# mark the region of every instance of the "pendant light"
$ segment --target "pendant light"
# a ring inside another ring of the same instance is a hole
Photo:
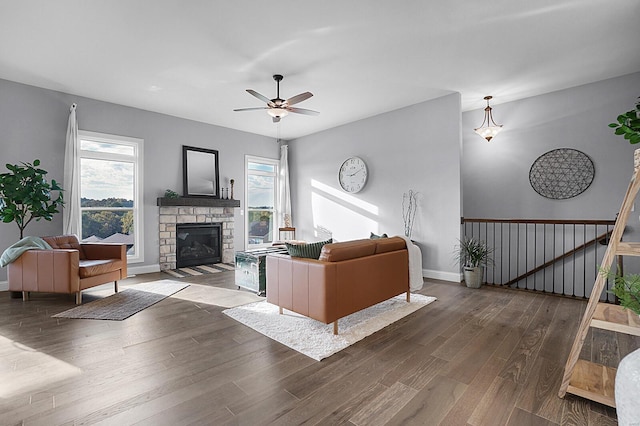
[[[484,110],[485,112],[484,119],[481,126],[473,130],[477,133],[477,134],[489,141],[494,137],[501,131],[503,126],[495,123],[492,116],[492,109],[489,105],[489,102],[492,96],[485,96],[484,98],[487,102],[487,106]]]

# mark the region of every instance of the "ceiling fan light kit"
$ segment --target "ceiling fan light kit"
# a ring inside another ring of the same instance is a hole
[[[281,118],[287,116],[290,112],[299,114],[310,115],[318,115],[320,112],[291,106],[303,101],[313,96],[312,92],[304,92],[285,100],[280,98],[279,89],[279,83],[283,80],[283,76],[279,74],[275,74],[272,78],[276,81],[277,87],[277,91],[276,98],[270,99],[254,90],[250,89],[246,90],[248,93],[266,103],[267,107],[257,107],[234,109],[236,111],[267,110],[267,113],[271,116],[274,123],[279,122]]]
[[[269,108],[271,109],[267,109],[267,113],[271,116],[275,118],[281,118],[285,116],[289,113],[286,109],[280,108]]]
[[[486,96],[483,98],[487,101],[487,105],[484,110],[485,112],[484,119],[480,127],[473,129],[476,133],[488,141],[489,141],[499,133],[502,129],[503,125],[496,124],[492,116],[492,109],[489,105],[489,102],[492,98],[492,96]]]

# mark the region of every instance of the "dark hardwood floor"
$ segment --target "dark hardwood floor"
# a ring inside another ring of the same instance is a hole
[[[0,425],[130,425],[298,425],[302,424],[393,425],[599,425],[616,424],[615,409],[569,395],[564,400],[557,397],[565,361],[587,302],[489,287],[473,290],[454,283],[427,282],[421,293],[438,297],[437,301],[322,362],[314,361],[226,317],[215,303],[181,299],[179,293],[123,321],[60,319],[50,316],[75,306],[71,296],[34,293],[30,302],[10,298],[8,292],[0,293]],[[601,331],[589,334],[581,356],[616,366],[620,358],[640,346],[640,339]],[[203,296],[212,287],[235,288],[233,271],[185,279],[197,286]],[[122,284],[172,278],[159,272],[127,279]]]

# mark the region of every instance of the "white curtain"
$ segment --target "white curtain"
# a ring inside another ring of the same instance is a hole
[[[282,145],[281,148],[279,168],[279,189],[278,196],[279,204],[278,209],[280,217],[280,226],[287,227],[292,227],[291,210],[290,179],[289,181],[288,152],[288,145]]]
[[[63,209],[63,234],[74,234],[80,236],[80,231],[79,227],[80,219],[79,192],[79,179],[77,175],[80,171],[79,162],[79,152],[78,129],[76,114],[76,109],[77,105],[75,103],[71,105],[67,129],[64,168],[64,195],[65,205]]]

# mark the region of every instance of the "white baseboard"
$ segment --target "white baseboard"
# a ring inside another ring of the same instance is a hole
[[[157,264],[153,265],[134,266],[134,267],[129,266],[128,265],[127,270],[128,275],[133,275],[151,273],[160,272],[160,267],[159,264]]]
[[[458,283],[462,282],[462,275],[459,273],[440,271],[435,270],[423,269],[422,274],[424,278],[428,278],[441,280],[454,282]]]
[[[8,281],[0,281],[0,291],[8,291],[9,287],[8,285]]]

